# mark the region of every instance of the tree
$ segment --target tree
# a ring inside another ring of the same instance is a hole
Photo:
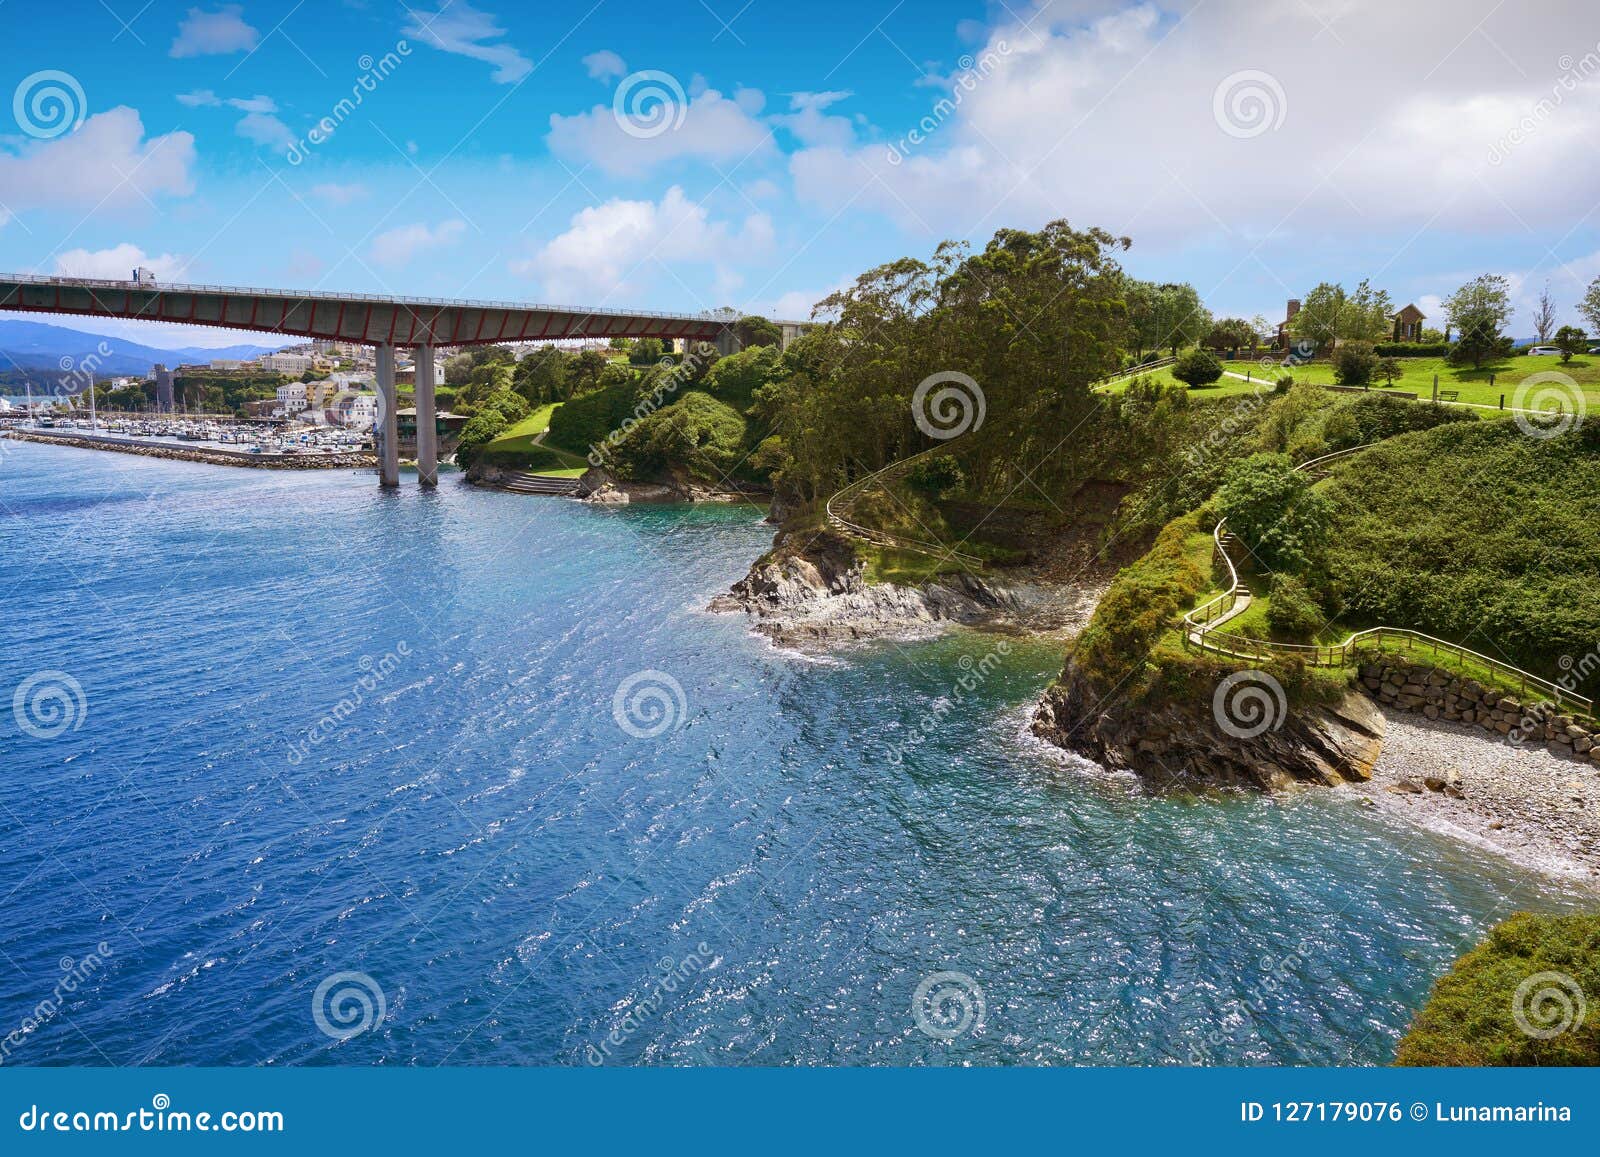
[[[1328,498],[1313,490],[1306,475],[1294,469],[1287,455],[1263,453],[1232,464],[1216,497],[1216,510],[1235,534],[1239,535],[1257,559],[1270,568],[1295,573],[1304,571],[1325,544],[1332,511]]]
[[[1384,357],[1377,362],[1376,373],[1384,379],[1387,386],[1392,386],[1395,380],[1403,376],[1404,371],[1401,361],[1394,357]]]
[[[1382,341],[1392,333],[1392,302],[1386,292],[1372,289],[1369,281],[1364,279],[1353,293],[1347,293],[1341,284],[1322,282],[1303,297],[1301,308],[1289,325],[1294,336],[1320,344],[1336,346],[1343,341]]]
[[[1201,387],[1209,385],[1219,380],[1223,373],[1222,364],[1210,353],[1201,349],[1189,350],[1179,357],[1171,371],[1173,377],[1191,387]]]
[[[467,383],[474,368],[474,362],[471,354],[463,352],[453,355],[445,361],[444,378],[444,384],[452,386],[461,386]]]
[[[1600,277],[1596,277],[1590,284],[1583,299],[1578,306],[1578,310],[1590,324],[1590,329],[1600,333]]]
[[[741,346],[746,349],[755,346],[782,346],[782,331],[778,326],[766,318],[758,315],[748,315],[741,318],[737,324],[736,333]]]
[[[1205,345],[1216,350],[1233,350],[1243,347],[1253,348],[1255,337],[1255,331],[1250,322],[1240,318],[1224,318],[1215,323],[1205,340]]]
[[[656,338],[644,338],[637,340],[629,352],[629,361],[636,365],[649,365],[658,362],[664,355],[664,349],[662,341]]]
[[[1367,385],[1378,370],[1380,360],[1372,344],[1365,341],[1351,341],[1337,347],[1333,356],[1334,369],[1337,382],[1343,385]]]
[[[1539,297],[1533,317],[1533,322],[1538,344],[1544,344],[1550,341],[1556,328],[1556,307],[1547,281]]]
[[[570,394],[568,382],[570,356],[556,347],[545,347],[531,351],[516,364],[513,378],[515,390],[532,405],[555,401],[564,401]]]
[[[1573,355],[1586,351],[1588,342],[1584,329],[1567,325],[1557,330],[1554,338],[1556,346],[1561,352],[1561,359],[1563,364],[1570,362]]]
[[[1460,332],[1460,338],[1451,358],[1459,363],[1470,360],[1475,368],[1481,368],[1484,360],[1499,355],[1502,349],[1501,332],[1511,313],[1510,286],[1507,278],[1497,274],[1484,274],[1462,286],[1443,303],[1448,324]]]
[[[1148,349],[1168,349],[1175,355],[1180,347],[1199,343],[1212,330],[1212,318],[1192,285],[1175,283],[1158,284],[1126,278],[1124,290],[1124,299],[1136,351],[1141,354]]]

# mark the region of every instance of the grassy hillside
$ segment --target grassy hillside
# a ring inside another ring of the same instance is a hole
[[[1435,985],[1431,996],[1398,1046],[1396,1064],[1412,1066],[1501,1066],[1600,1065],[1600,1018],[1591,1002],[1600,999],[1600,915],[1543,916],[1520,913],[1494,928],[1483,943],[1464,956]],[[1580,1003],[1589,1003],[1586,1017],[1578,1018]]]
[[[1508,420],[1436,429],[1395,439],[1346,461],[1323,487],[1335,511],[1323,570],[1327,578],[1327,606],[1344,626],[1398,625],[1436,634],[1553,677],[1563,669],[1561,655],[1576,662],[1600,645],[1600,439],[1592,428],[1552,438],[1530,437]],[[1585,693],[1593,694],[1600,679],[1590,675]]]

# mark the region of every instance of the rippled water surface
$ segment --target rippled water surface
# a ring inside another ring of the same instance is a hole
[[[1564,907],[1574,901],[1535,877],[1421,831],[1396,828],[1335,791],[1270,799],[1157,797],[1025,739],[1026,710],[1059,664],[1059,649],[966,633],[919,646],[875,645],[823,663],[774,651],[734,617],[701,610],[771,539],[752,508],[606,510],[468,489],[451,475],[436,493],[381,494],[369,474],[239,470],[11,443],[0,460],[0,560],[8,597],[0,627],[0,1023],[7,1064],[497,1063],[1382,1063],[1433,979],[1491,923],[1519,907]],[[911,1008],[920,981],[954,971],[966,1030],[950,1040],[920,1031]],[[48,725],[3,701],[40,672],[67,689]],[[382,1022],[347,1040],[328,1034],[363,1021],[347,972],[364,973],[382,996]],[[641,672],[624,704],[625,731],[613,713],[616,689]]]

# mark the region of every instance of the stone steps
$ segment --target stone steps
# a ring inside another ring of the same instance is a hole
[[[525,472],[515,472],[502,475],[499,488],[515,493],[554,496],[575,496],[580,488],[580,480],[576,478],[564,478],[552,477]]]

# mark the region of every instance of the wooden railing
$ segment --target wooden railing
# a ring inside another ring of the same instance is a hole
[[[1230,536],[1220,519],[1213,533],[1214,549],[1225,571],[1227,590],[1183,616],[1183,638],[1185,646],[1235,659],[1258,662],[1290,657],[1312,666],[1335,667],[1352,666],[1363,652],[1402,649],[1409,653],[1423,649],[1434,656],[1450,655],[1461,661],[1482,666],[1526,695],[1532,689],[1562,707],[1573,706],[1586,715],[1594,716],[1594,702],[1557,683],[1464,646],[1414,630],[1382,626],[1354,632],[1342,642],[1330,644],[1289,644],[1218,631],[1213,627],[1231,617],[1244,591],[1238,570],[1224,543]],[[1314,477],[1325,477],[1327,464],[1369,448],[1370,443],[1309,460],[1295,469]],[[1384,648],[1390,639],[1403,643],[1403,648]]]
[[[838,530],[876,544],[944,556],[976,568],[982,565],[982,559],[955,550],[943,544],[928,542],[861,525],[847,517],[851,506],[868,486],[884,481],[890,474],[899,474],[922,459],[947,451],[951,441],[941,444],[896,461],[849,484],[827,500],[825,510],[828,524]],[[971,436],[963,433],[956,441]]]

